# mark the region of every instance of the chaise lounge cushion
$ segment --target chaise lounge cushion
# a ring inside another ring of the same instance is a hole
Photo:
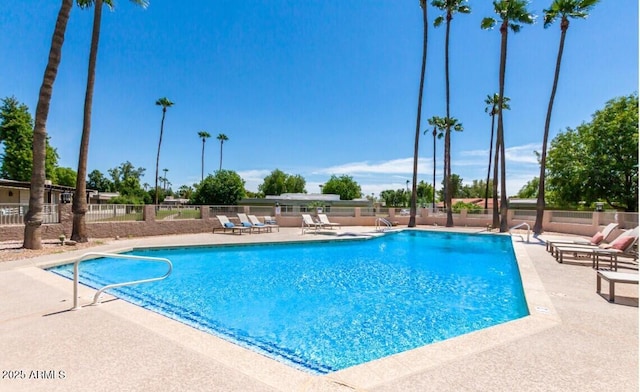
[[[619,237],[610,244],[610,248],[618,250],[623,251],[629,247],[635,240],[635,238],[631,236],[623,236]]]
[[[593,244],[600,244],[604,239],[604,235],[602,232],[598,232],[591,238],[590,242]]]
[[[234,228],[235,226],[234,224],[230,222],[226,222],[225,224],[224,222],[224,227],[227,228]]]

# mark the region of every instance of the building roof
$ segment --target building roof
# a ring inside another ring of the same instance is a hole
[[[30,182],[24,181],[20,181],[4,179],[0,179],[0,187],[19,189],[30,189]],[[55,190],[61,192],[74,192],[76,187],[71,187],[60,185],[51,184],[50,180],[46,180],[44,188],[47,190]],[[92,191],[92,190],[87,189],[87,192]]]

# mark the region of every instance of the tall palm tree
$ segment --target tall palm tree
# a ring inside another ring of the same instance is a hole
[[[158,106],[162,106],[162,117],[160,131],[160,135],[158,147],[156,163],[155,172],[155,195],[154,204],[158,204],[159,193],[158,184],[159,159],[163,134],[164,124],[166,112],[168,107],[174,106],[174,103],[167,98],[164,97],[159,99],[154,103]]]
[[[229,140],[227,136],[224,134],[222,133],[217,136],[217,140],[221,141],[220,142],[220,161],[219,170],[221,170],[222,166],[222,159],[223,145],[224,141],[225,141]]]
[[[91,121],[92,105],[95,81],[95,72],[99,41],[102,10],[103,3],[113,10],[113,0],[77,0],[78,6],[83,9],[94,6],[94,14],[91,43],[89,56],[88,73],[84,104],[83,125],[78,162],[76,182],[76,188],[72,206],[73,216],[73,221],[71,239],[78,242],[88,242],[85,221],[85,216],[87,208],[86,193],[87,163],[88,159],[89,143],[91,128]],[[130,0],[144,8],[148,5],[146,0]]]
[[[166,191],[166,187],[168,179],[167,178],[167,172],[170,170],[166,168],[162,169],[162,170],[164,173],[164,177],[162,178],[163,184],[164,182],[163,189],[165,193]]]
[[[434,116],[427,120],[429,124],[434,127],[433,132],[436,133],[438,138],[446,137],[446,133],[452,130],[457,131],[463,131],[463,125],[455,118]],[[449,194],[451,197],[451,182],[445,180],[443,183],[443,192],[445,196]],[[447,158],[445,155],[444,162],[444,178],[451,177],[451,173],[449,165],[447,163]],[[429,131],[428,130],[424,130],[425,134]],[[434,188],[434,194],[435,192],[435,186]],[[451,221],[453,225],[452,218]],[[435,144],[434,149],[435,151]]]
[[[485,210],[488,210],[488,201],[489,183],[491,168],[493,143],[495,124],[495,116],[498,112],[498,105],[500,101],[499,94],[495,93],[492,95],[487,95],[485,102],[486,105],[485,112],[491,116],[491,128],[490,143],[489,160],[486,183],[485,194]],[[493,222],[496,227],[499,225],[497,194],[497,188],[498,180],[496,171],[493,184],[493,200],[494,220]],[[509,98],[505,96],[503,100],[503,108],[508,110],[511,108],[508,104]],[[496,153],[496,160],[498,155]]]
[[[450,25],[454,13],[470,13],[470,9],[465,0],[433,0],[431,4],[435,7],[445,12],[445,16],[438,16],[434,21],[434,27],[439,27],[446,19],[445,50],[445,85],[446,107],[446,119],[451,119],[450,110],[450,96],[449,55]],[[446,227],[453,227],[452,200],[450,183],[451,179],[450,142],[451,144],[450,134],[452,122],[446,120],[445,143],[444,149],[445,155],[445,188],[445,206],[447,214]]]
[[[50,47],[48,59],[39,93],[36,109],[33,137],[33,163],[30,188],[29,208],[25,217],[25,225],[23,247],[29,249],[42,249],[41,236],[42,214],[44,200],[45,167],[46,151],[46,142],[47,136],[46,127],[53,87],[61,59],[62,49],[67,24],[73,4],[73,0],[62,0],[60,9],[58,13]]]
[[[584,19],[588,17],[589,12],[600,0],[553,0],[550,8],[544,10],[544,27],[547,28],[552,24],[560,17],[561,21],[560,26],[561,33],[552,88],[546,116],[542,148],[542,152],[540,158],[540,171],[538,193],[536,208],[536,218],[533,229],[535,234],[542,234],[542,224],[545,207],[545,179],[547,148],[548,139],[551,117],[559,76],[563,52],[566,33],[569,27],[569,18],[579,18]]]
[[[208,132],[204,131],[200,131],[199,130],[198,135],[202,140],[202,144],[201,165],[201,181],[203,180],[204,176],[204,152],[206,139],[210,138],[211,136]]]
[[[536,17],[527,10],[528,0],[493,0],[494,11],[500,18],[501,47],[499,75],[499,96],[501,102],[504,95],[504,91],[507,51],[507,46],[508,30],[510,29],[515,33],[520,31],[522,24],[532,24]],[[500,231],[504,232],[508,231],[507,215],[508,211],[506,188],[506,172],[504,138],[503,109],[502,105],[498,105],[498,124],[496,142],[496,154],[500,153],[500,170],[501,174],[500,205]],[[482,19],[481,26],[482,29],[492,29],[497,23],[496,19],[490,17]]]
[[[422,102],[424,83],[426,64],[428,33],[427,13],[426,0],[420,0],[420,6],[422,10],[423,28],[423,46],[421,70],[416,125],[416,129],[414,145],[413,170],[413,176],[411,197],[410,206],[410,217],[408,227],[416,227],[417,199],[417,172],[418,164],[419,142],[421,122]]]

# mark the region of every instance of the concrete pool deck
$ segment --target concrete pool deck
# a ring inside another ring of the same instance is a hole
[[[100,305],[69,312],[73,302],[72,281],[44,271],[41,267],[67,261],[89,251],[115,252],[135,247],[309,240],[328,239],[325,235],[300,234],[300,229],[281,228],[279,232],[247,235],[215,234],[182,235],[121,240],[83,250],[0,263],[0,390],[23,391],[104,391],[108,390],[191,391],[426,391],[532,391],[638,391],[638,285],[616,285],[616,304],[611,304],[596,293],[596,273],[588,263],[575,262],[560,264],[544,250],[544,244],[532,237],[529,243],[514,235],[514,244],[531,315],[525,318],[322,376],[311,375],[165,317],[111,297]],[[80,304],[90,304],[94,290],[80,287]],[[341,232],[370,232],[372,227],[346,227]]]

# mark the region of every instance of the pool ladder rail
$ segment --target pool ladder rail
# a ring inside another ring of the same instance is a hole
[[[530,233],[530,226],[528,223],[524,222],[510,228],[509,230],[509,234],[512,235],[511,231],[518,228],[525,226],[527,227],[527,237],[526,242],[529,243]],[[524,238],[520,235],[518,234],[523,240],[524,242]]]
[[[162,280],[168,277],[171,273],[173,269],[173,265],[169,259],[165,258],[142,256],[127,255],[114,253],[90,252],[81,256],[74,261],[73,284],[73,290],[74,302],[72,310],[78,310],[82,308],[78,304],[79,265],[83,261],[102,257],[126,259],[137,260],[145,260],[155,262],[162,262],[167,264],[168,268],[167,272],[163,276],[126,282],[107,285],[99,289],[94,296],[93,302],[89,305],[97,305],[103,292],[109,289]]]
[[[378,232],[383,232],[391,229],[392,227],[392,223],[386,219],[380,217],[375,220],[375,231]]]

